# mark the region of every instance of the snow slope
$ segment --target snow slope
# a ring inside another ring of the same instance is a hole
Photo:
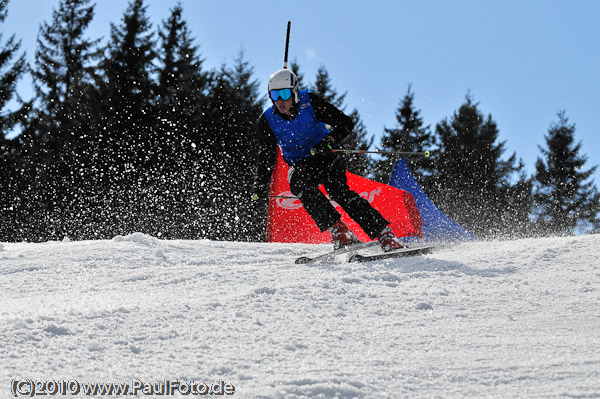
[[[535,397],[600,397],[600,235],[510,241],[466,243],[440,249],[426,256],[360,264],[294,265],[295,257],[327,251],[330,246],[192,241],[164,241],[138,233],[105,241],[0,244],[0,397],[10,397],[14,379],[91,382],[150,383],[168,380],[184,382],[228,383],[235,388],[234,398],[266,398]]]

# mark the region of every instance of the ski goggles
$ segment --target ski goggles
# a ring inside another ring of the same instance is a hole
[[[269,93],[270,97],[274,102],[281,98],[284,102],[290,99],[292,94],[292,90],[289,88],[284,88],[286,89],[270,90]]]

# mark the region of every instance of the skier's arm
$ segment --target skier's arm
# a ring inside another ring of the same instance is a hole
[[[335,143],[339,143],[347,137],[354,130],[354,123],[351,117],[345,114],[335,106],[313,93],[309,93],[309,97],[311,101],[315,114],[316,119],[329,125],[333,128],[329,136]]]
[[[255,175],[253,187],[253,194],[256,194],[260,196],[264,195],[270,181],[270,178],[274,168],[276,149],[276,139],[263,113],[256,123],[258,146],[258,154],[255,166]]]

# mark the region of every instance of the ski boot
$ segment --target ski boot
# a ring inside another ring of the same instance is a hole
[[[405,248],[398,240],[390,226],[387,226],[380,234],[377,238],[380,244],[383,251],[387,252],[398,249]]]
[[[348,229],[341,219],[329,229],[332,237],[332,241],[334,245],[334,250],[338,250],[360,242],[354,233]]]

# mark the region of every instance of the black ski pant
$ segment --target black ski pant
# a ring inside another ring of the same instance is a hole
[[[347,181],[345,162],[342,157],[334,153],[310,157],[300,161],[291,168],[288,176],[291,192],[301,200],[303,206],[322,232],[333,226],[341,217],[329,200],[318,188],[322,184],[331,199],[339,204],[344,211],[360,226],[371,239],[375,239],[389,223],[368,201],[360,196],[357,192],[350,190]]]

